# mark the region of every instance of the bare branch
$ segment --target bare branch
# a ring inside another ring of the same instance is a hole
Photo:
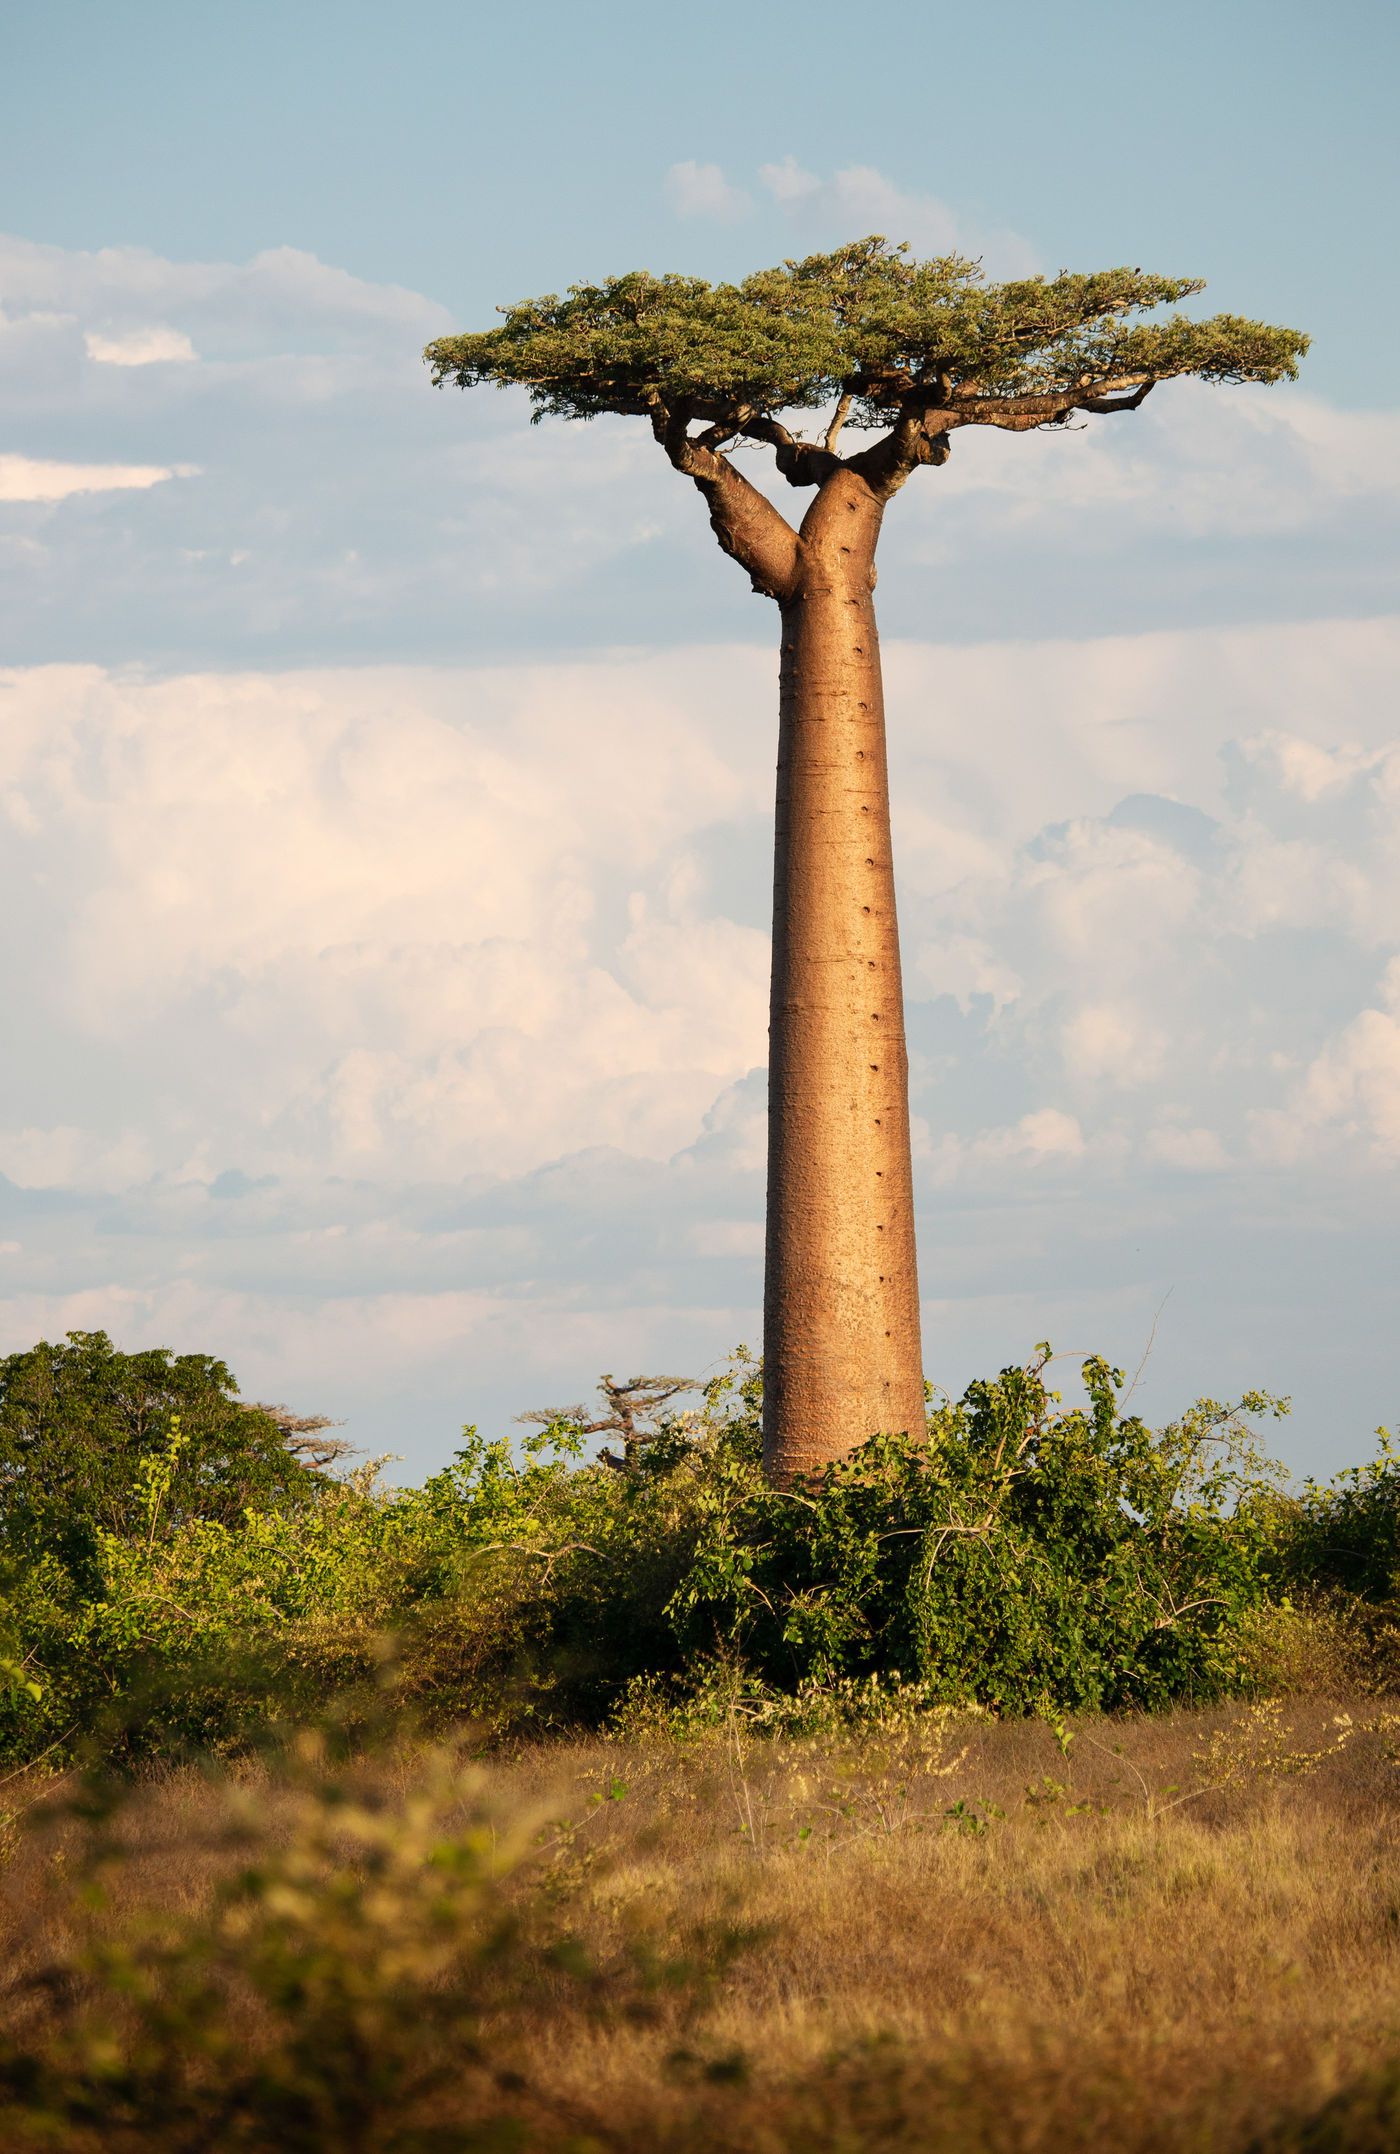
[[[722,418],[715,421],[708,436],[691,439],[688,426],[698,414],[693,403],[686,400],[669,409],[657,395],[649,406],[653,433],[674,467],[693,480],[708,502],[711,526],[722,549],[747,569],[754,591],[781,601],[796,589],[797,535],[769,500],[708,444],[716,426],[754,434],[754,438],[773,441],[781,459],[793,439],[777,422],[749,414],[738,428]]]
[[[746,431],[748,422],[755,416],[752,407],[747,405],[737,405],[716,410],[700,402],[692,402],[690,409],[694,417],[711,419],[712,423],[705,432],[691,439],[691,445],[698,449],[716,449],[725,442]]]
[[[848,388],[843,391],[825,435],[824,442],[825,449],[829,452],[834,452],[836,441],[845,423],[853,402],[853,392]]]
[[[600,1464],[634,1473],[638,1470],[641,1448],[661,1434],[664,1426],[638,1427],[639,1420],[657,1423],[665,1406],[678,1394],[703,1388],[697,1380],[673,1375],[637,1375],[620,1384],[609,1372],[604,1374],[599,1385],[608,1410],[605,1415],[589,1420],[587,1408],[581,1404],[570,1408],[536,1409],[516,1415],[517,1422],[550,1425],[563,1422],[582,1434],[615,1433],[623,1438],[623,1456],[602,1450]]]
[[[285,1448],[294,1458],[320,1472],[343,1459],[359,1455],[359,1448],[345,1439],[327,1436],[324,1431],[345,1425],[323,1415],[304,1416],[295,1414],[285,1405],[260,1401],[246,1403],[245,1410],[262,1415],[274,1423],[280,1431]]]

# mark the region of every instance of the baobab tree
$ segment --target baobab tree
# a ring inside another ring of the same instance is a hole
[[[702,1388],[695,1378],[639,1375],[619,1384],[610,1372],[604,1373],[597,1388],[604,1396],[606,1412],[592,1419],[585,1404],[529,1410],[516,1416],[517,1422],[552,1427],[563,1423],[584,1436],[611,1432],[621,1436],[621,1455],[604,1449],[599,1454],[602,1464],[637,1477],[645,1449],[666,1433],[669,1419],[664,1410],[675,1396]]]
[[[1233,316],[1143,322],[1142,312],[1197,294],[1203,281],[1125,269],[989,284],[978,264],[955,255],[921,262],[876,236],[727,284],[640,272],[510,307],[497,329],[436,340],[426,351],[435,382],[526,387],[535,416],[645,418],[670,463],[699,489],[720,547],[779,608],[781,628],[764,1335],[764,1443],[769,1474],[784,1484],[847,1454],[874,1433],[922,1430],[924,1406],[901,977],[890,839],[885,732],[874,603],[875,553],[886,505],[917,469],[945,464],[955,431],[975,425],[1023,433],[1138,409],[1157,384],[1182,376],[1240,384],[1294,379],[1306,336]],[[744,441],[768,445],[787,484],[816,492],[797,529],[725,453]],[[823,412],[817,439],[794,430],[798,413]],[[857,429],[879,437],[850,454],[843,445]]]

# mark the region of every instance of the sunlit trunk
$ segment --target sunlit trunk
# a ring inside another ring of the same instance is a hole
[[[882,688],[873,598],[874,554],[883,509],[859,475],[843,470],[824,485],[802,526],[798,594],[783,604],[770,1053],[769,1148],[764,1353],[764,1451],[768,1472],[780,1485],[817,1470],[878,1432],[923,1431],[924,1401],[912,1196],[907,1060],[891,848]]]

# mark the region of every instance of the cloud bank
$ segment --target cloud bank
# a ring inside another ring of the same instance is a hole
[[[486,669],[375,669],[153,681],[64,666],[10,673],[0,696],[0,810],[9,822],[4,915],[12,1020],[28,1047],[0,1086],[2,1324],[8,1337],[101,1313],[120,1329],[203,1326],[251,1383],[312,1392],[423,1458],[445,1435],[424,1428],[421,1396],[503,1409],[546,1375],[578,1384],[614,1359],[709,1359],[758,1325],[772,731],[770,659],[742,646]],[[1062,1319],[1126,1354],[1173,1283],[1188,1304],[1214,1293],[1229,1232],[1182,1260],[1201,1203],[1274,1219],[1275,1264],[1306,1265],[1319,1177],[1334,1215],[1362,1227],[1400,1150],[1400,744],[1381,693],[1400,656],[1400,623],[1385,621],[1003,647],[894,645],[887,658],[931,1367],[951,1386]],[[1267,1326],[1218,1344],[1248,1382],[1273,1342]],[[410,1435],[385,1427],[406,1360],[421,1398]],[[1114,1288],[1095,1300],[1079,1275],[1112,1252]],[[1193,1350],[1212,1335],[1209,1311],[1187,1308]]]
[[[392,661],[457,663],[661,641],[730,643],[773,634],[742,579],[719,557],[693,489],[670,469],[643,427],[626,420],[531,428],[523,396],[431,391],[418,353],[451,319],[427,298],[354,279],[287,248],[239,265],[170,263],[129,249],[86,255],[6,240],[0,243],[0,444],[11,498],[0,502],[0,646],[15,664],[62,658],[187,670]],[[885,634],[941,640],[1080,638],[1171,627],[1367,614],[1390,607],[1400,555],[1400,423],[1393,414],[1340,413],[1300,393],[1200,389],[1168,384],[1135,415],[1055,437],[960,436],[946,468],[918,475],[890,510],[880,569]],[[801,506],[760,454],[743,453],[744,468],[788,507]],[[197,481],[172,485],[153,474],[196,472]]]

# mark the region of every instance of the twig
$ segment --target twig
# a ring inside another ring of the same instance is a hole
[[[1175,1290],[1170,1287],[1154,1314],[1148,1340],[1130,1386],[1121,1403],[1125,1407],[1132,1396],[1153,1349],[1159,1321],[1167,1301]]]
[[[68,1730],[25,1764],[0,1778],[0,1788],[28,1772],[44,1758],[76,1732],[79,1724],[75,1722]]]

